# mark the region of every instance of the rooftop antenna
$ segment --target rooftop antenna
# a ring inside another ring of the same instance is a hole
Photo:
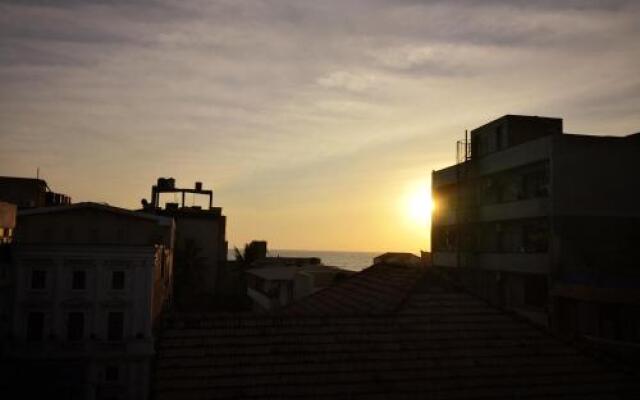
[[[36,179],[39,179],[39,167],[37,167]]]
[[[468,135],[468,131],[469,130],[465,129],[465,161],[469,160],[469,146]]]

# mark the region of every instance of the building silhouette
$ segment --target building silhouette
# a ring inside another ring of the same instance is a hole
[[[206,309],[218,291],[227,258],[228,246],[226,239],[226,216],[222,215],[222,208],[213,206],[213,190],[202,189],[202,182],[196,182],[193,188],[177,188],[173,178],[158,178],[156,185],[152,186],[151,197],[150,201],[143,200],[143,212],[149,213],[174,219],[176,228],[176,250],[175,254],[176,282],[176,306],[183,309]],[[206,196],[208,206],[204,208],[196,205],[188,206],[186,195],[201,196]],[[180,202],[166,202],[163,207],[160,199],[163,194],[179,196]]]
[[[10,321],[14,303],[12,257],[11,244],[13,241],[16,223],[17,207],[13,204],[0,201],[0,343],[4,343],[8,338],[10,331]]]
[[[587,336],[624,342],[640,342],[640,319],[637,311],[640,304],[640,254],[637,248],[640,238],[640,182],[636,176],[640,168],[640,134],[617,137],[565,134],[562,119],[512,115],[506,115],[471,131],[470,137],[458,143],[456,164],[432,173],[433,196],[438,206],[432,221],[432,257],[434,266],[440,267],[463,284],[493,303],[516,311],[537,322],[569,335]]]
[[[63,205],[67,205],[71,204],[71,198],[64,194],[53,192],[49,187],[46,181],[42,179],[2,176],[0,179],[0,200],[15,204],[19,209]]]

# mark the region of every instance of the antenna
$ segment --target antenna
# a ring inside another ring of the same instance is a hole
[[[465,161],[469,160],[469,146],[468,135],[468,131],[469,130],[465,129]]]
[[[39,167],[37,167],[36,179],[39,179]]]

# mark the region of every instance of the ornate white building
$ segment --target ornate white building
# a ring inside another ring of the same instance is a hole
[[[173,219],[94,203],[79,203],[75,205],[35,209],[19,212],[14,259],[15,281],[15,306],[12,322],[12,337],[5,349],[9,358],[16,360],[16,375],[21,375],[20,367],[33,374],[32,368],[37,365],[36,373],[47,375],[41,379],[45,391],[48,382],[68,398],[143,399],[148,397],[150,364],[154,351],[154,326],[163,309],[170,303],[172,294],[172,253],[174,237]]]

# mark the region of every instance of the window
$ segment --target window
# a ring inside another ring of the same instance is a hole
[[[112,271],[111,288],[111,289],[116,290],[123,290],[125,285],[125,275],[124,271],[120,270],[116,271]]]
[[[116,240],[118,243],[122,243],[126,242],[127,238],[127,230],[123,227],[121,227],[116,230]]]
[[[119,371],[118,367],[113,365],[110,365],[105,367],[104,376],[105,374],[105,381],[110,382],[118,381],[119,377]]]
[[[43,337],[44,325],[44,313],[40,312],[31,312],[28,314],[27,325],[27,340],[32,342],[35,341],[42,341]]]
[[[66,227],[65,230],[65,240],[70,242],[73,241],[74,237],[73,227]]]
[[[122,340],[123,336],[124,320],[124,312],[108,312],[108,326],[107,339],[111,341],[117,341]]]
[[[52,228],[48,227],[42,231],[42,242],[48,242],[52,241],[53,237],[53,232]]]
[[[165,274],[165,262],[164,251],[163,249],[160,253],[160,273],[161,278],[164,278]]]
[[[536,221],[531,221],[522,226],[522,247],[524,252],[535,253],[543,253],[548,252],[549,246],[549,231],[547,223],[543,220]]]
[[[82,340],[84,335],[84,313],[80,312],[72,312],[68,314],[67,327],[67,338],[71,341],[75,341]]]
[[[73,271],[72,280],[72,289],[75,290],[82,290],[86,289],[86,271],[84,270],[75,270],[77,271]]]
[[[546,308],[549,300],[548,284],[546,275],[524,275],[524,304],[531,307],[540,308]]]
[[[31,276],[31,289],[40,290],[42,290],[46,288],[46,271],[42,270],[33,270]]]

